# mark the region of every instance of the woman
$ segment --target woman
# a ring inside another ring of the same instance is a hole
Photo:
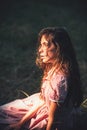
[[[18,99],[12,102],[1,106],[0,109],[0,123],[9,124],[9,128],[13,128],[20,129],[25,127],[26,128],[30,130],[51,130],[59,129],[60,126],[65,128],[65,124],[66,124],[66,128],[68,128],[72,127],[72,114],[71,114],[74,108],[79,107],[79,106],[82,101],[82,95],[80,77],[79,70],[76,58],[75,52],[72,45],[70,38],[67,32],[64,28],[49,27],[41,30],[38,36],[38,40],[39,46],[38,44],[36,63],[43,71],[43,75],[41,87],[41,91],[40,93],[36,93],[27,98],[23,99],[22,100]],[[69,125],[68,124],[68,120],[69,122],[70,120]]]

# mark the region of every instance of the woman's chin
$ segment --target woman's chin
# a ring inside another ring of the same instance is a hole
[[[46,59],[42,59],[43,64],[44,63],[48,63],[48,60]]]
[[[49,63],[45,60],[42,60],[43,63]]]
[[[46,64],[48,63],[52,63],[52,61],[45,59],[41,61]]]

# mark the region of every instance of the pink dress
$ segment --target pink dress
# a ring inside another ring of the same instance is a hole
[[[30,120],[26,122],[25,127],[29,129],[30,130],[38,129],[39,130],[44,130],[47,124],[49,112],[49,105],[50,101],[56,102],[59,103],[63,103],[67,94],[67,77],[63,75],[54,73],[54,74],[51,80],[45,79],[42,84],[41,91],[41,93],[36,93],[26,98],[22,99],[18,99],[4,105],[0,106],[0,124],[10,124],[18,122],[24,115],[36,105],[39,105],[40,101],[40,97],[39,99],[40,94],[42,94],[44,98],[45,102],[45,104],[41,107],[40,108],[36,113]]]

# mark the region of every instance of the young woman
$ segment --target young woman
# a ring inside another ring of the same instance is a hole
[[[41,85],[41,89],[40,93],[36,93],[24,99],[18,99],[14,101],[4,105],[0,106],[0,123],[3,124],[9,124],[9,128],[13,128],[20,129],[25,127],[26,128],[30,130],[54,130],[59,129],[61,125],[62,130],[63,129],[72,127],[72,114],[71,114],[74,108],[79,107],[79,106],[82,101],[82,97],[81,84],[79,70],[74,49],[69,36],[67,32],[64,28],[50,27],[41,30],[38,36],[38,45],[36,63],[43,71],[43,76]]]

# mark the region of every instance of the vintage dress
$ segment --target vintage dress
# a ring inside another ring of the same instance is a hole
[[[66,97],[67,93],[67,87],[68,89],[67,82],[67,76],[62,75],[57,73],[54,73],[51,79],[52,80],[45,79],[43,80],[41,88],[41,92],[40,93],[36,93],[26,98],[22,99],[18,99],[4,105],[0,106],[0,124],[10,124],[18,122],[31,108],[32,110],[32,108],[36,103],[38,106],[39,102],[39,95],[42,94],[44,98],[45,102],[45,103],[36,113],[25,125],[25,127],[29,129],[30,130],[37,129],[39,129],[37,130],[42,129],[40,130],[45,129],[45,128],[47,124],[49,112],[49,105],[50,101],[57,102],[58,104],[62,104],[64,101]]]

